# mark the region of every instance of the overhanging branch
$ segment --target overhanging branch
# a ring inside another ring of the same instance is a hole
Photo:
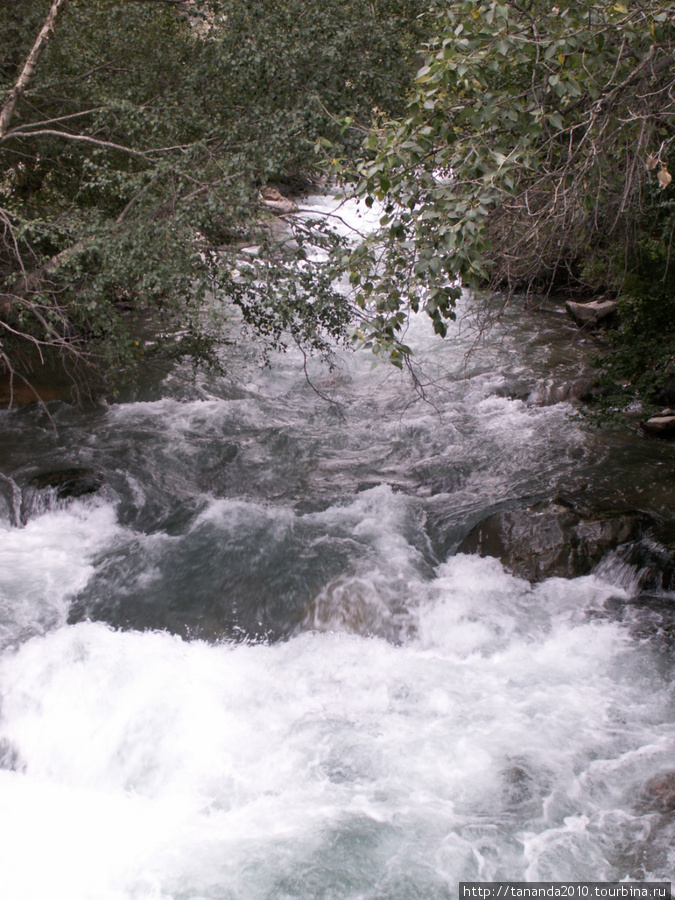
[[[113,142],[105,141],[81,134],[76,134],[59,130],[37,128],[33,131],[16,133],[12,130],[0,136],[0,143],[12,137],[23,137],[52,136],[66,140],[88,143],[106,149],[116,150],[141,159],[148,160],[146,154]]]

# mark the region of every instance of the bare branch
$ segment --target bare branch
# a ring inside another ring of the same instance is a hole
[[[33,79],[38,64],[56,24],[57,17],[67,0],[53,0],[51,7],[41,30],[30,52],[19,77],[6,102],[0,114],[0,139],[7,133],[18,101],[25,92]]]
[[[48,135],[71,141],[89,143],[107,149],[116,150],[147,161],[147,154],[112,142],[100,140],[86,135],[78,134],[50,129],[37,129],[26,133],[22,131],[21,136],[43,136]],[[15,131],[10,131],[0,136],[0,143],[15,136]]]
[[[106,107],[98,107],[79,112],[43,120],[39,121],[26,123],[12,128],[10,134],[15,135],[20,133],[24,135],[30,135],[33,129],[40,128],[56,123],[83,117],[98,112],[104,111]]]

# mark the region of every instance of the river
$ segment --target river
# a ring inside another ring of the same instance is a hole
[[[456,897],[460,880],[675,880],[675,817],[647,796],[644,786],[675,771],[672,645],[614,613],[639,591],[634,575],[612,554],[587,576],[530,583],[507,572],[498,560],[455,552],[472,527],[494,509],[563,493],[622,498],[626,504],[671,516],[674,491],[672,448],[621,427],[597,429],[565,403],[538,406],[521,399],[530,389],[577,377],[591,346],[559,312],[512,312],[480,341],[462,316],[445,343],[435,339],[420,317],[409,328],[428,387],[422,399],[404,375],[362,353],[342,353],[333,372],[311,362],[309,384],[293,351],[260,368],[256,347],[242,340],[224,351],[226,375],[189,378],[180,368],[146,385],[132,397],[82,409],[50,403],[56,431],[41,408],[1,411],[0,596],[0,896],[9,900],[422,900]],[[99,472],[103,488],[69,501],[36,486],[39,473],[74,468]]]

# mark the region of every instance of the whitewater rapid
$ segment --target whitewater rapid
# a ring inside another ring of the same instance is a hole
[[[38,408],[2,412],[0,540],[0,897],[10,900],[438,900],[457,897],[459,881],[675,880],[675,818],[649,793],[649,784],[675,771],[673,659],[667,632],[645,629],[626,613],[639,595],[639,581],[626,563],[610,555],[588,576],[532,584],[507,572],[499,561],[455,552],[462,538],[490,512],[566,492],[607,495],[663,510],[667,456],[661,447],[590,428],[567,403],[540,407],[524,400],[528,390],[578,373],[579,346],[551,342],[561,323],[554,315],[516,318],[481,344],[461,321],[448,344],[432,341],[422,320],[409,326],[426,374],[426,398],[419,397],[404,376],[357,354],[345,354],[331,373],[311,362],[308,373],[329,404],[309,386],[293,353],[260,370],[253,350],[242,343],[227,350],[227,375],[186,382],[179,369],[127,400],[78,411],[59,403],[49,407],[57,430]],[[101,475],[103,490],[69,500],[34,489],[37,474],[77,466]],[[664,592],[657,599],[667,610],[674,598]]]

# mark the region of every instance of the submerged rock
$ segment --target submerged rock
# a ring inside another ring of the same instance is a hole
[[[21,490],[13,479],[0,473],[0,522],[6,522],[16,527],[20,522]]]
[[[655,533],[667,543],[663,544],[650,538],[629,542],[618,548],[614,554],[604,562],[602,568],[609,577],[629,590],[637,589],[642,592],[667,592],[675,590],[675,554],[668,546],[671,542],[668,534],[658,534],[658,526]]]
[[[348,633],[369,636],[375,635],[395,643],[400,643],[412,634],[413,624],[407,609],[394,598],[385,599],[369,579],[363,579],[356,576],[341,576],[328,584],[309,604],[299,630]]]
[[[12,771],[16,771],[22,768],[18,751],[12,743],[5,737],[0,740],[0,769]]]
[[[457,551],[496,557],[511,571],[532,581],[539,581],[553,576],[572,577],[588,574],[596,563],[610,550],[637,537],[644,523],[644,517],[639,513],[627,513],[599,515],[577,510],[560,499],[537,504],[528,508],[506,509],[491,515],[478,524],[460,544]]]
[[[501,771],[501,792],[506,808],[512,810],[518,809],[536,797],[535,785],[533,777],[525,766],[520,764],[513,764]]]
[[[650,805],[657,809],[664,811],[671,811],[675,810],[675,772],[670,772],[652,779],[645,784],[644,790],[644,794]]]
[[[620,597],[609,598],[603,605],[603,613],[627,627],[632,638],[638,641],[649,641],[655,650],[671,655],[675,644],[675,603],[670,595],[659,593],[642,593],[630,598]]]

